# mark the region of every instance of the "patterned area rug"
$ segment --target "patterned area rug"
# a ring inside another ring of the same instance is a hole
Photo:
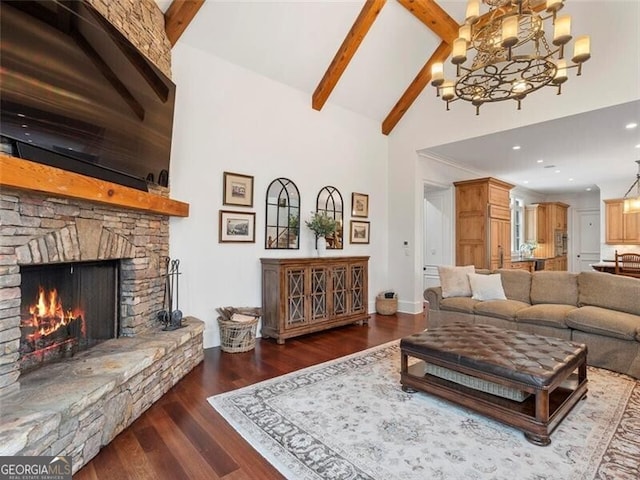
[[[213,397],[208,400],[242,436],[288,479],[374,479],[378,480],[471,479],[533,479],[537,480],[638,479],[640,470],[640,382],[624,375],[589,367],[589,392],[586,400],[579,402],[551,435],[552,444],[546,447],[534,446],[517,430],[423,393],[408,394],[401,390],[399,382],[399,343],[388,344]]]

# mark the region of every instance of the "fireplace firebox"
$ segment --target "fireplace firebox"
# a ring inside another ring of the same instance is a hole
[[[107,261],[85,262],[23,266],[21,270],[21,309],[19,359],[21,372],[26,372],[89,348],[102,341],[117,337],[119,318],[118,308],[119,262],[114,260]]]

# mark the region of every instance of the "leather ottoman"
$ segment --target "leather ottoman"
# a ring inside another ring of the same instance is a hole
[[[549,445],[551,433],[579,400],[585,398],[587,391],[586,346],[560,339],[500,328],[490,325],[459,323],[451,323],[403,338],[400,343],[401,351],[401,384],[404,391],[425,391],[485,415],[523,431],[528,440],[537,445]],[[416,358],[418,362],[410,362],[409,357]]]

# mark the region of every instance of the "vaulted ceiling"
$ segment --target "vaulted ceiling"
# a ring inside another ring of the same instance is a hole
[[[168,34],[173,43],[180,41],[308,94],[310,107],[320,111],[327,103],[353,111],[380,122],[381,131],[385,134],[392,132],[412,103],[425,89],[434,90],[429,84],[431,62],[448,58],[451,43],[464,16],[466,4],[465,0],[278,0],[227,1],[209,0],[156,0],[166,17]],[[540,192],[579,191],[595,183],[582,181],[570,184],[566,175],[553,177],[547,169],[543,178],[538,166],[518,168],[507,154],[493,162],[496,137],[487,136],[469,140],[466,144],[445,146],[430,152],[471,168],[481,165],[482,169],[518,184],[537,178],[530,186]],[[622,123],[640,119],[640,101],[617,111],[625,113],[625,118],[614,117],[616,110],[572,123],[585,127],[577,129],[569,124],[557,147],[547,141],[545,155],[546,164],[562,165],[564,172],[575,170],[575,146],[580,146],[580,168],[589,167],[589,173],[601,171],[603,143],[610,139],[617,155],[621,147],[619,135],[603,138],[602,132],[615,121]],[[595,27],[601,28],[595,40],[606,38],[614,27],[593,17],[596,4],[606,6],[606,2],[588,2],[584,0],[568,0],[566,9],[574,18],[574,33],[591,33]],[[611,165],[605,175],[634,175],[636,165],[630,160],[628,147],[623,165]],[[586,64],[587,71],[579,81],[589,81],[589,70],[597,60]],[[586,142],[598,138],[597,149],[592,149]],[[631,140],[627,133],[627,143],[640,143],[637,133]],[[536,137],[535,125],[527,129],[529,136]],[[544,8],[544,0],[533,0],[539,9]],[[631,13],[640,13],[640,9],[631,2]],[[502,143],[508,138],[504,132],[499,136]],[[636,45],[630,51],[632,55],[639,50]],[[519,133],[513,130],[512,137],[517,138]],[[631,154],[640,155],[637,149]]]

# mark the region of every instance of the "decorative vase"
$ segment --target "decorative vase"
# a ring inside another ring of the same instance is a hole
[[[317,252],[319,257],[321,257],[325,255],[326,251],[326,246],[327,246],[326,242],[326,238],[323,236],[319,236],[317,239],[316,244]]]

